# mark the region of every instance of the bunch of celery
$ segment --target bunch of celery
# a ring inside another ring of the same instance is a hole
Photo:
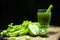
[[[5,36],[9,37],[13,37],[25,35],[29,33],[30,33],[29,26],[29,24],[33,24],[38,25],[37,28],[39,25],[39,23],[37,22],[33,22],[26,20],[27,21],[23,21],[23,23],[18,25],[13,25],[13,23],[8,24],[8,28],[5,30],[4,30],[0,33],[2,37],[3,36],[4,37]],[[31,25],[31,26],[32,26],[33,25]],[[32,31],[33,31],[33,30],[32,29]]]

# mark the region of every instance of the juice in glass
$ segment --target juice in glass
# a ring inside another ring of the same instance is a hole
[[[41,25],[40,30],[40,34],[42,35],[46,35],[48,32],[48,28],[47,28],[50,22],[51,18],[51,12],[50,10],[47,14],[46,11],[46,9],[38,9],[37,15],[38,21],[40,24]]]

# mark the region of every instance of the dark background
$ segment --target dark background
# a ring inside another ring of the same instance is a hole
[[[50,25],[53,25],[60,26],[60,13],[59,9],[60,9],[59,5],[59,1],[57,1],[51,0],[53,1],[47,0],[1,0],[0,3],[0,12],[1,10],[0,15],[0,29],[6,29],[8,26],[7,25],[12,22],[15,24],[19,24],[23,22],[23,20],[26,20],[37,21],[37,9],[48,8],[51,3],[53,6],[54,6],[52,10],[52,16]]]

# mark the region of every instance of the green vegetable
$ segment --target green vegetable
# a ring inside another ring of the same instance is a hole
[[[8,24],[8,28],[12,29],[13,27],[13,23],[9,23],[11,24]]]
[[[1,34],[0,32],[1,36],[6,36],[7,34],[7,30],[2,31]]]
[[[25,35],[28,33],[28,29],[29,28],[25,29],[19,32],[19,34],[20,36]]]
[[[30,37],[28,36],[27,35],[26,40],[30,40]]]
[[[38,25],[36,25],[32,23],[33,24],[29,24],[28,30],[29,28],[29,34],[33,36],[35,36],[39,34],[39,28],[36,26]]]
[[[22,26],[25,28],[27,28],[30,23],[33,23],[30,21],[23,21]]]
[[[32,22],[32,24],[38,25],[36,26],[40,28],[42,26],[38,23],[40,22]]]
[[[23,23],[18,25],[13,25],[13,23],[8,24],[8,28],[5,30],[4,30],[0,33],[3,38],[5,36],[10,37],[15,37],[19,36],[26,35],[29,33],[31,35],[38,35],[40,33],[38,31],[41,26],[40,25],[38,22],[34,22],[26,20],[27,21],[23,21]]]
[[[16,40],[16,37],[11,37],[10,40]]]
[[[54,6],[50,4],[50,5],[46,12],[47,14],[50,10],[51,12],[51,10],[53,7]]]
[[[39,33],[42,35],[44,35],[48,33],[48,29],[46,28],[40,28]]]

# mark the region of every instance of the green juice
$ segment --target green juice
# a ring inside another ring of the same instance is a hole
[[[48,33],[48,29],[51,18],[51,8],[54,6],[50,5],[48,9],[38,9],[37,15],[38,21],[39,22],[41,26],[39,32],[40,36],[46,36]]]
[[[51,18],[51,12],[47,13],[43,12],[39,12],[37,13],[38,21],[41,25],[49,25]]]
[[[41,27],[39,32],[40,34],[40,36],[46,36],[48,32],[48,28],[47,28],[50,22],[51,18],[51,12],[48,13],[44,12],[38,12],[37,14],[38,22],[40,23]]]

